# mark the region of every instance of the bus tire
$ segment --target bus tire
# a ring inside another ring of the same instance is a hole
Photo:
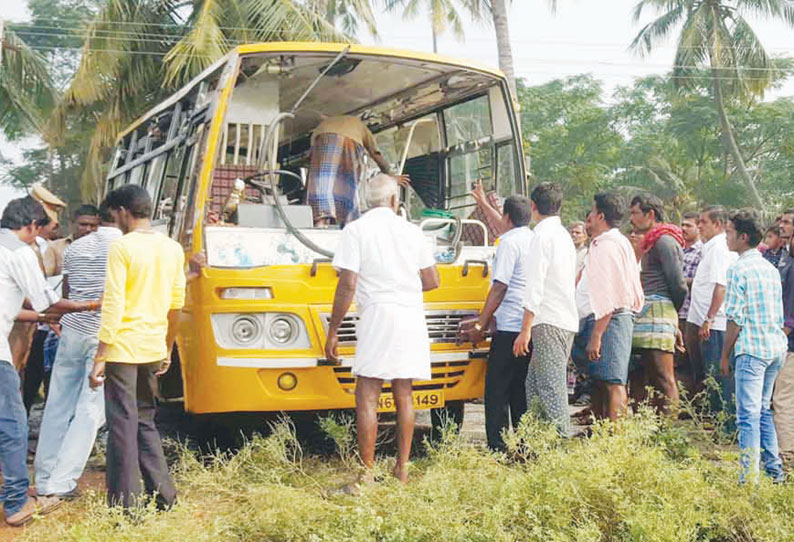
[[[465,401],[449,401],[443,408],[431,409],[430,413],[431,419],[431,438],[434,440],[440,439],[444,428],[449,424],[454,424],[456,432],[460,432],[463,426]]]

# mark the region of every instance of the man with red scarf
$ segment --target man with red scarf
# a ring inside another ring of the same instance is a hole
[[[641,246],[641,281],[645,296],[645,305],[635,321],[632,347],[640,356],[646,379],[664,395],[665,399],[661,406],[664,411],[668,411],[670,406],[677,403],[679,398],[674,369],[674,354],[677,343],[681,342],[678,326],[678,311],[684,303],[688,291],[682,272],[682,262],[684,241],[682,231],[678,226],[664,223],[664,213],[661,199],[649,194],[641,194],[634,197],[631,202],[630,219],[635,229],[645,233]]]

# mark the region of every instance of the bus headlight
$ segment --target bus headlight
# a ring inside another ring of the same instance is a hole
[[[292,313],[270,312],[250,313],[216,313],[211,316],[213,331],[217,345],[221,348],[229,350],[240,349],[274,350],[283,349],[307,349],[311,347],[306,325],[301,317]]]
[[[269,333],[270,339],[275,343],[279,345],[287,345],[292,343],[298,334],[298,326],[294,319],[285,315],[280,315],[270,321]]]
[[[262,333],[261,325],[256,318],[249,316],[238,316],[231,325],[231,335],[235,342],[245,346],[251,345],[261,337]]]

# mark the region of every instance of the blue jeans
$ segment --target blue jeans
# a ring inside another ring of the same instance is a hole
[[[75,489],[93,448],[97,432],[105,420],[103,388],[92,390],[89,385],[88,377],[93,366],[93,360],[98,344],[97,336],[90,336],[64,327],[53,367],[49,393],[43,415],[34,465],[38,493],[44,495],[67,493]]]
[[[28,448],[28,429],[26,412],[21,396],[19,375],[13,365],[9,361],[0,360],[0,466],[3,478],[3,486],[0,492],[0,500],[3,504],[5,515],[9,516],[19,511],[28,500],[29,477],[26,463]]]
[[[779,451],[773,416],[770,406],[775,380],[783,362],[783,356],[773,360],[765,360],[743,354],[735,357],[735,374],[737,413],[737,422],[741,452],[740,482],[744,482],[749,475],[756,482],[758,478],[759,463],[763,463],[764,471],[774,479],[780,479],[784,476]]]

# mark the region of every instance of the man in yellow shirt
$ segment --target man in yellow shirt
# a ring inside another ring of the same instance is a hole
[[[166,236],[153,230],[150,223],[152,204],[148,191],[136,185],[126,185],[110,193],[106,202],[124,235],[110,246],[108,260],[98,347],[90,380],[94,389],[104,383],[106,416],[108,431],[106,479],[109,505],[127,508],[136,505],[141,491],[140,480],[143,476],[146,495],[156,495],[158,508],[168,508],[173,504],[176,494],[163,453],[160,436],[154,422],[157,378],[168,370],[179,316],[185,297],[184,253],[180,245]]]

